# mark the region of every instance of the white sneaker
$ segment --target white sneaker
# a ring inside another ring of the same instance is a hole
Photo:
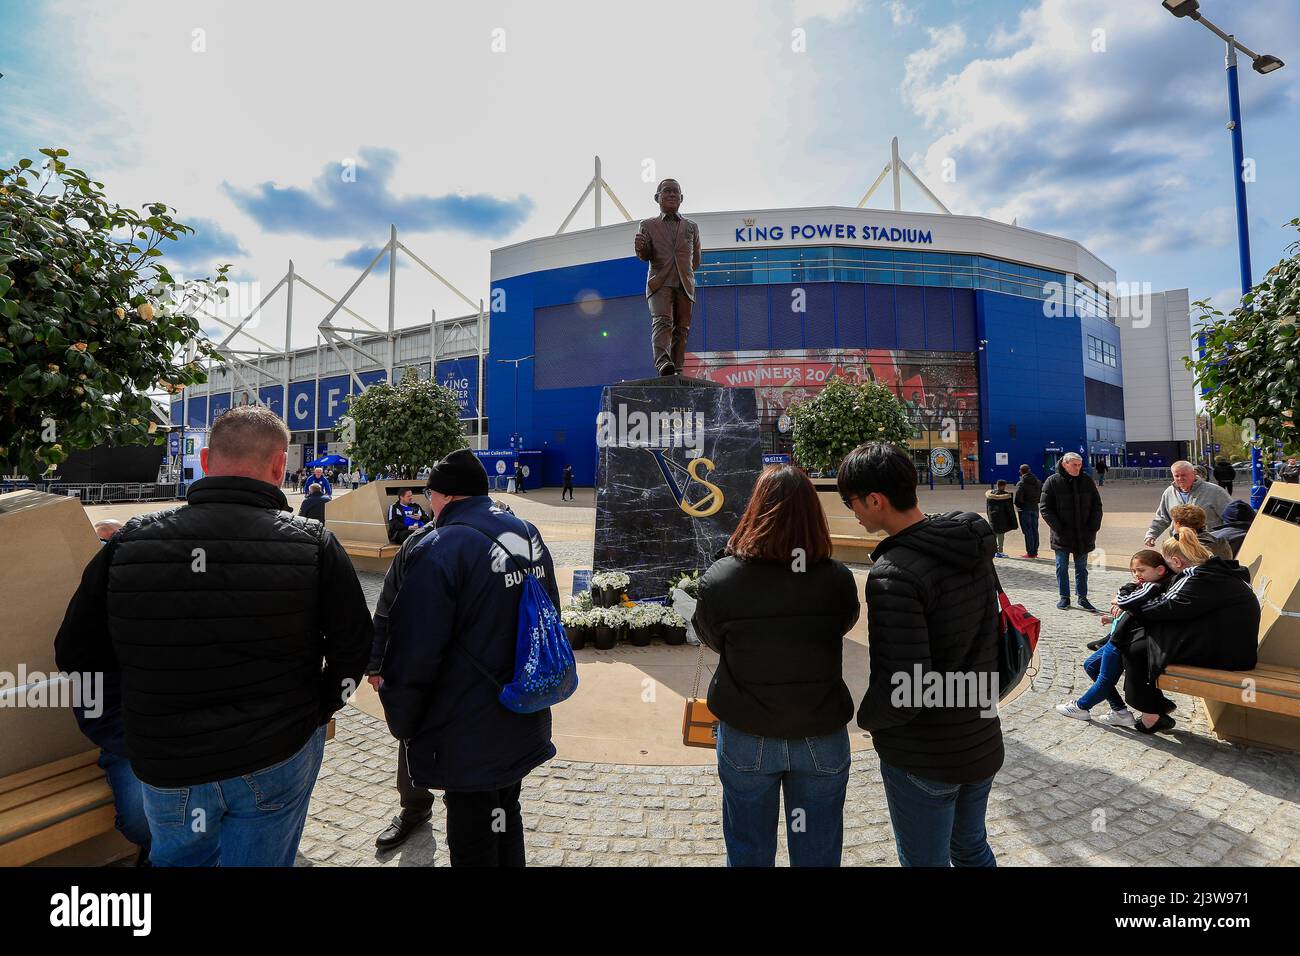
[[[1134,728],[1136,723],[1135,717],[1129,709],[1125,708],[1118,710],[1112,710],[1108,713],[1097,718],[1099,722],[1107,726],[1130,728]]]
[[[1074,699],[1065,703],[1056,705],[1056,711],[1064,716],[1070,717],[1078,720],[1085,721],[1091,720],[1090,712],[1079,707]]]

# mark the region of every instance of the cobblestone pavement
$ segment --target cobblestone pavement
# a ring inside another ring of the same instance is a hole
[[[1042,619],[1041,670],[1028,690],[1003,710],[1006,761],[992,788],[988,817],[991,844],[1001,865],[1300,865],[1300,757],[1229,745],[1211,737],[1199,701],[1176,694],[1178,726],[1172,735],[1149,737],[1058,716],[1052,706],[1082,692],[1088,682],[1080,667],[1086,642],[1102,632],[1097,617],[1078,610],[1056,611],[1054,573],[1049,562],[998,562],[1004,587]],[[523,807],[530,865],[722,866],[721,793],[715,768],[606,765],[555,760],[532,773],[523,784]],[[394,853],[378,854],[372,841],[396,812],[396,747],[382,722],[348,707],[338,715],[336,739],[328,745],[300,850],[299,865],[447,865],[441,804],[431,822]],[[869,750],[854,756],[845,812],[844,865],[897,865],[876,755]],[[1093,572],[1090,589],[1096,604],[1127,578],[1118,572]],[[373,601],[380,579],[368,574],[365,588]]]

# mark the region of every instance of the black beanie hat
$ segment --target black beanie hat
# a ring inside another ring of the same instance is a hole
[[[489,490],[487,474],[482,464],[469,448],[463,448],[453,452],[433,465],[426,487],[431,490],[450,496],[474,496],[487,495]]]

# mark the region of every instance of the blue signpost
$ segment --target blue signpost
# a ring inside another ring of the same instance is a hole
[[[1253,70],[1263,75],[1276,71],[1285,64],[1277,57],[1267,54],[1256,54],[1206,19],[1199,11],[1199,0],[1163,0],[1163,5],[1175,16],[1181,18],[1187,17],[1202,24],[1226,43],[1225,67],[1227,74],[1230,121],[1227,128],[1231,132],[1234,169],[1235,197],[1241,290],[1243,298],[1252,289],[1252,272],[1250,258],[1247,203],[1244,175],[1244,153],[1237,67],[1237,49],[1251,58]],[[1266,494],[1260,448],[1256,440],[1251,447],[1252,474],[1251,505],[1258,511]]]

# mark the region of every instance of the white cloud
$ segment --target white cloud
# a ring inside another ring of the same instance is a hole
[[[915,19],[915,10],[902,0],[889,0],[886,7],[891,17],[892,23],[896,26],[910,25]]]
[[[1231,242],[1230,209],[1187,208],[1187,198],[1200,186],[1199,163],[1217,158],[1226,144],[1215,136],[1217,114],[1223,113],[1222,72],[1214,69],[1212,49],[1201,60],[1188,55],[1187,46],[1204,46],[1156,4],[1139,5],[1123,0],[1039,0],[1021,12],[1014,26],[992,25],[987,54],[961,60],[968,44],[957,25],[930,30],[930,44],[908,56],[902,90],[905,100],[935,136],[921,163],[930,182],[939,181],[945,159],[956,161],[957,182],[942,184],[941,197],[954,211],[981,214],[1049,231],[1061,231],[1097,249],[1123,247],[1158,253]]]

